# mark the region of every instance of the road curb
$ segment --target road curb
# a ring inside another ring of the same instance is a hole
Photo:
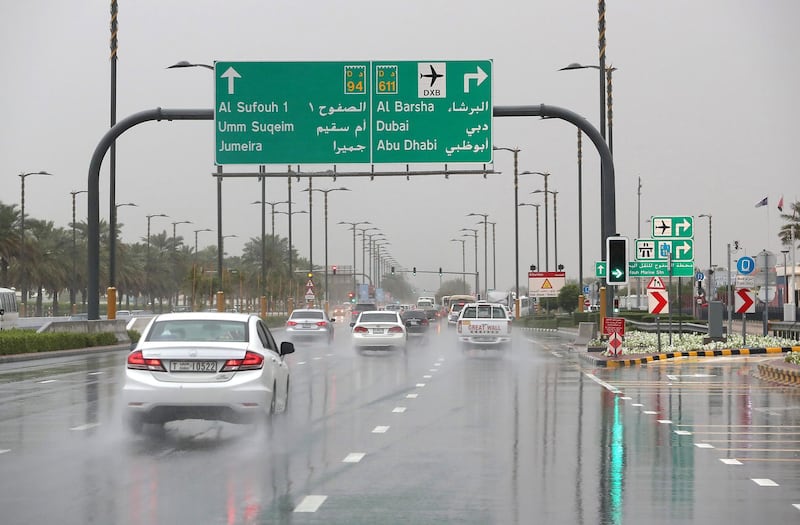
[[[776,359],[768,362],[758,364],[756,375],[760,379],[787,386],[800,386],[800,367],[787,363],[781,359]]]
[[[131,344],[122,344],[124,345],[101,346],[75,349],[60,350],[52,351],[5,355],[0,355],[0,364],[5,363],[12,363],[24,361],[35,360],[93,354],[114,351],[130,350]]]
[[[786,347],[745,348],[735,349],[702,350],[648,354],[642,354],[631,356],[611,357],[586,353],[579,353],[580,359],[588,362],[595,366],[609,368],[626,367],[649,363],[653,361],[672,359],[680,357],[703,357],[748,355],[781,354],[791,352],[800,352],[800,346]]]

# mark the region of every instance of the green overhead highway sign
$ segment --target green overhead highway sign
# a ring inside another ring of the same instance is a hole
[[[232,62],[215,61],[215,164],[339,164],[362,163],[487,163],[492,161],[492,61],[468,61]]]
[[[655,276],[664,277],[669,277],[668,265],[667,261],[655,261],[651,262],[645,261],[629,261],[628,266],[628,275],[631,277],[651,277]],[[696,274],[693,261],[674,261],[672,264],[672,277],[692,277]]]
[[[672,238],[689,239],[693,238],[693,216],[654,216],[651,218],[652,236],[655,239]]]

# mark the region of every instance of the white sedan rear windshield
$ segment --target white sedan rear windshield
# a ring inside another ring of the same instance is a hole
[[[294,311],[290,318],[293,319],[323,319],[323,312],[319,311]]]
[[[399,317],[394,313],[377,313],[362,313],[359,319],[359,323],[370,322],[397,322]]]
[[[226,320],[170,320],[155,322],[147,337],[147,341],[172,341],[195,342],[215,342],[219,341],[234,342],[247,342],[248,338],[245,322]]]

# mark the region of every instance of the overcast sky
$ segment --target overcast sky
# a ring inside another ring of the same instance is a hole
[[[797,166],[800,77],[798,66],[800,3],[794,0],[671,0],[612,0],[607,2],[607,64],[618,68],[613,77],[617,229],[629,238],[648,237],[650,215],[713,215],[713,264],[725,265],[725,245],[737,239],[749,255],[766,248],[779,252],[777,203],[782,194],[787,204],[800,196]],[[213,108],[215,95],[211,70],[165,68],[180,60],[204,63],[220,61],[492,60],[493,105],[549,104],[571,109],[599,125],[599,80],[596,70],[557,71],[570,62],[598,64],[597,3],[589,0],[402,1],[120,0],[117,120],[142,110],[157,108]],[[109,1],[26,0],[0,4],[0,57],[6,73],[0,87],[4,121],[0,129],[0,202],[19,205],[19,173],[46,170],[55,176],[26,178],[26,214],[66,228],[71,220],[71,191],[86,189],[90,156],[110,122]],[[487,213],[496,224],[497,288],[514,286],[514,206],[512,154],[495,152],[494,169],[503,173],[489,176],[438,177],[314,180],[314,188],[345,186],[353,191],[330,193],[329,262],[345,266],[352,263],[352,234],[337,222],[369,220],[389,238],[391,253],[401,265],[426,270],[461,271],[460,228],[481,228],[467,213]],[[146,236],[146,214],[165,213],[170,219],[153,219],[153,232],[172,231],[171,221],[191,220],[193,225],[178,225],[178,234],[193,244],[193,229],[217,228],[213,122],[149,122],[126,133],[117,145],[117,201],[138,204],[118,210],[124,242],[137,242]],[[549,189],[557,191],[558,257],[569,278],[577,278],[578,254],[576,128],[562,121],[527,118],[494,118],[494,145],[520,148],[519,170],[550,172]],[[259,183],[254,179],[227,179],[223,186],[223,233],[239,236],[226,241],[225,252],[239,254],[246,240],[260,236]],[[583,156],[584,276],[592,276],[601,248],[598,156],[585,139]],[[537,257],[534,207],[520,208],[520,278]],[[322,196],[315,192],[313,222],[314,263],[324,262]],[[542,176],[520,176],[520,202],[541,203]],[[296,215],[292,240],[301,254],[309,256],[309,216]],[[708,219],[696,219],[696,264],[708,265]],[[267,201],[286,200],[288,183],[285,178],[267,180]],[[307,209],[307,178],[293,185],[295,209]],[[108,218],[108,162],[101,175],[101,218]],[[544,208],[540,208],[540,259],[544,268]],[[418,289],[435,288],[439,278],[418,276]],[[550,217],[550,268],[554,269],[554,218]],[[287,235],[286,215],[277,216],[277,234]],[[641,177],[641,224],[637,224],[637,181]],[[215,243],[216,234],[200,233],[200,247]],[[86,195],[79,195],[79,219],[86,216]],[[467,270],[474,266],[471,238],[467,244]],[[478,264],[483,272],[483,237],[481,229]],[[330,165],[307,165],[303,170],[330,169]],[[257,166],[235,166],[236,171],[257,171]],[[490,231],[489,287],[492,282]],[[765,196],[769,206],[754,207]],[[287,169],[268,165],[268,172]]]

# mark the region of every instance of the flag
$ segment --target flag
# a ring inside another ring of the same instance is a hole
[[[782,212],[783,210],[783,196],[780,197],[782,198],[780,198],[777,206],[778,210]]]
[[[767,206],[768,202],[768,197],[765,197],[755,205],[756,208],[760,207]]]

